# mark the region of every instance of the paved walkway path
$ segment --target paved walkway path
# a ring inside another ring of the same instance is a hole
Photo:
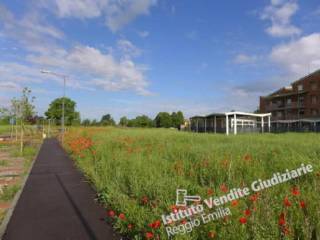
[[[84,179],[82,175],[74,166],[72,161],[66,154],[59,144],[56,139],[49,139],[44,141],[32,170],[10,220],[3,239],[8,240],[78,240],[122,239],[114,233],[112,227],[101,220],[105,215],[105,210],[94,201],[95,193]]]

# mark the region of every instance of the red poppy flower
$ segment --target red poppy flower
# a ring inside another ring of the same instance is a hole
[[[156,228],[160,228],[161,224],[161,221],[160,220],[156,220],[156,221],[150,224],[149,223],[149,227],[156,229]]]
[[[220,189],[221,191],[226,193],[227,191],[228,193],[228,187],[223,183],[220,187]]]
[[[304,201],[303,200],[301,201],[300,202],[299,204],[301,208],[305,208],[306,205]]]
[[[120,213],[119,215],[119,219],[123,220],[127,219],[126,218],[124,213]]]
[[[246,216],[250,216],[251,214],[251,213],[250,209],[246,209],[244,212],[244,213]]]
[[[108,211],[108,216],[110,217],[114,217],[115,216],[115,212],[113,210],[109,210],[111,211]]]
[[[155,235],[151,232],[147,232],[146,234],[146,238],[149,239],[153,238],[154,236]]]
[[[294,187],[294,189],[293,187],[291,191],[292,195],[296,196],[300,195],[300,192],[298,188],[296,187]]]
[[[281,213],[279,218],[279,222],[278,222],[280,226],[282,226],[286,224],[285,216],[284,213]]]
[[[209,239],[210,238],[214,238],[216,234],[214,233],[216,232],[210,231],[208,234]]]
[[[247,223],[247,219],[245,217],[241,217],[239,220],[240,223],[242,224],[246,224]]]
[[[286,196],[283,202],[286,207],[290,207],[292,205],[287,196]]]
[[[246,154],[246,156],[245,154],[243,158],[245,161],[249,161],[253,159],[252,158],[250,154]]]
[[[259,194],[257,193],[252,195],[248,198],[252,201],[253,202],[257,201]]]
[[[214,192],[212,188],[209,188],[207,191],[207,195],[209,196],[213,195]]]
[[[290,233],[289,228],[286,226],[284,226],[282,230],[282,233],[285,235],[289,235]]]
[[[133,225],[132,224],[128,224],[128,228],[130,231],[133,227]]]
[[[187,222],[184,218],[181,222],[181,224],[186,224]]]
[[[143,196],[141,201],[142,201],[143,204],[147,204],[148,202],[149,201],[147,196]]]
[[[238,200],[233,200],[231,203],[231,205],[235,207],[236,206],[240,203],[239,202]]]
[[[172,204],[171,209],[173,213],[177,213],[178,211],[178,210],[177,206],[173,205]]]

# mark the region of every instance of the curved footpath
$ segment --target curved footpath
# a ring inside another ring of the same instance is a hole
[[[59,144],[56,139],[47,139],[44,142],[36,159],[28,179],[12,215],[3,238],[5,240],[62,240],[66,239],[71,240],[98,240],[102,239],[106,240],[121,239],[121,237],[114,232],[111,226],[106,223],[102,220],[105,215],[105,209],[94,201],[95,193],[83,176],[73,164],[73,162]]]

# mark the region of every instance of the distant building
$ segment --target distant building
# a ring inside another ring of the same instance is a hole
[[[302,78],[292,83],[290,86],[282,88],[266,96],[260,97],[260,113],[272,112],[272,127],[275,131],[279,130],[296,131],[306,130],[319,131],[320,129],[320,70],[317,71]]]
[[[320,70],[319,70],[293,83],[288,87],[284,87],[274,92],[267,96],[260,97],[260,113],[272,112],[272,120],[295,120],[308,118],[311,119],[316,118],[320,118]]]
[[[190,125],[189,129],[194,132],[217,133],[226,133],[228,136],[230,132],[234,134],[240,133],[255,132],[260,132],[271,131],[271,113],[266,113],[262,114],[258,113],[244,113],[246,112],[232,111],[234,112],[216,113],[212,113],[208,115],[199,116],[201,115],[194,116],[190,118]]]

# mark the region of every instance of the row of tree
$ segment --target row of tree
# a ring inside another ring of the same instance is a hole
[[[153,127],[162,128],[180,128],[181,124],[184,124],[184,117],[182,111],[170,113],[166,112],[159,112],[155,118],[156,119],[152,119],[145,115],[138,116],[132,119],[130,119],[125,116],[121,117],[118,125],[124,127],[136,127],[149,128]],[[107,114],[102,117],[100,121],[87,119],[83,120],[81,124],[85,126],[115,126],[116,123],[110,114]]]
[[[0,122],[6,124],[10,123],[12,124],[19,120],[29,124],[35,124],[43,121],[45,118],[53,121],[50,123],[58,125],[61,124],[62,116],[62,107],[64,104],[64,117],[66,126],[74,125],[95,126],[115,126],[117,124],[110,114],[103,115],[100,121],[94,120],[86,119],[81,122],[80,118],[80,114],[76,109],[76,102],[67,97],[63,98],[58,98],[52,101],[49,106],[47,111],[45,113],[45,117],[37,116],[35,111],[35,107],[33,103],[35,98],[31,96],[31,89],[25,88],[22,93],[21,99],[12,99],[10,108],[0,110]],[[184,117],[182,111],[170,113],[164,112],[159,112],[154,119],[152,119],[145,115],[138,116],[132,119],[126,117],[122,117],[117,125],[126,127],[138,127],[149,128],[153,127],[162,128],[180,128],[180,125],[184,123]]]

